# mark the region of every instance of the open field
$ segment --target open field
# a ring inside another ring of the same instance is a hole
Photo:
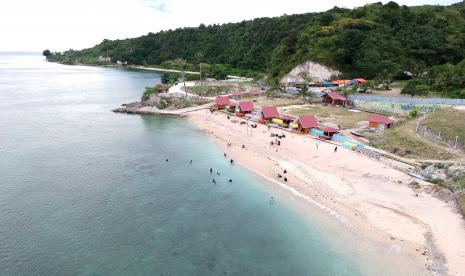
[[[205,96],[210,97],[227,94],[234,90],[239,90],[243,92],[250,90],[248,89],[259,87],[255,82],[239,82],[241,83],[233,82],[204,82],[201,87],[197,81],[196,86],[190,86],[186,87],[188,93]]]
[[[422,120],[420,124],[426,127],[431,131],[435,133],[439,133],[440,132],[442,136],[449,140],[453,140],[457,136],[461,141],[465,141],[465,111],[449,108],[450,109],[445,109],[429,114]]]
[[[415,132],[416,120],[412,120],[396,124],[391,128],[376,134],[368,134],[367,136],[375,147],[385,150],[389,152],[393,152],[401,156],[414,159],[423,159],[446,160],[456,157],[455,152],[447,148],[422,138]]]
[[[366,120],[370,113],[365,112],[361,111],[351,111],[347,109],[337,106],[310,105],[298,106],[300,107],[295,106],[284,109],[289,113],[293,115],[299,115],[308,114],[315,115],[320,123],[331,125],[338,126],[342,129],[348,129],[355,128],[357,123],[361,122]]]

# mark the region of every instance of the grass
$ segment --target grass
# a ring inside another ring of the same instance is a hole
[[[366,120],[370,113],[364,112],[353,112],[341,107],[337,106],[334,107],[332,106],[312,105],[310,106],[298,107],[289,109],[289,113],[293,115],[302,115],[307,114],[316,115],[317,119],[323,124],[330,124],[340,126],[341,129],[346,129],[355,128],[357,123],[361,122]]]
[[[145,89],[142,97],[141,98],[142,101],[148,100],[152,94],[157,94],[161,92],[155,87],[145,87]]]
[[[415,120],[411,120],[403,123],[396,123],[393,128],[388,129],[383,132],[375,134],[369,134],[368,137],[372,143],[373,146],[404,157],[416,159],[423,159],[446,160],[453,158],[455,155],[451,153],[444,147],[423,139],[415,133]]]
[[[421,121],[421,125],[427,127],[431,131],[435,133],[441,132],[441,136],[449,140],[455,140],[456,135],[461,141],[465,141],[465,111],[458,110],[451,108],[439,110],[433,113],[428,114],[425,119]]]
[[[392,83],[391,83],[390,87],[393,88],[403,89],[406,85],[409,82],[405,80],[402,81],[396,81]]]

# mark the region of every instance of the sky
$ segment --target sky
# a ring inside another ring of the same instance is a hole
[[[194,27],[203,23],[207,25],[217,23],[237,22],[258,17],[268,17],[300,13],[325,11],[335,6],[350,8],[380,1],[355,0],[262,0],[258,1],[244,0],[106,0],[2,0],[0,6],[0,51],[41,51],[48,48],[53,51],[61,51],[69,49],[79,49],[91,47],[105,39],[121,39],[140,36],[152,32],[180,27]],[[458,2],[458,0],[397,0],[400,5],[411,5],[434,4],[447,5]]]

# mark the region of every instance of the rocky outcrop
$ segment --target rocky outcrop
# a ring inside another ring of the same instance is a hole
[[[316,62],[308,61],[302,64],[301,64],[296,67],[289,73],[282,78],[282,83],[300,83],[305,81],[309,81],[309,82],[313,81],[318,82],[327,80],[331,78],[331,76],[340,74],[341,72],[337,70]]]

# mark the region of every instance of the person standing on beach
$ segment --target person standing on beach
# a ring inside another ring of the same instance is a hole
[[[338,152],[337,151],[337,145],[334,150],[334,153]]]
[[[210,169],[210,173],[211,175],[213,171],[211,167]]]

